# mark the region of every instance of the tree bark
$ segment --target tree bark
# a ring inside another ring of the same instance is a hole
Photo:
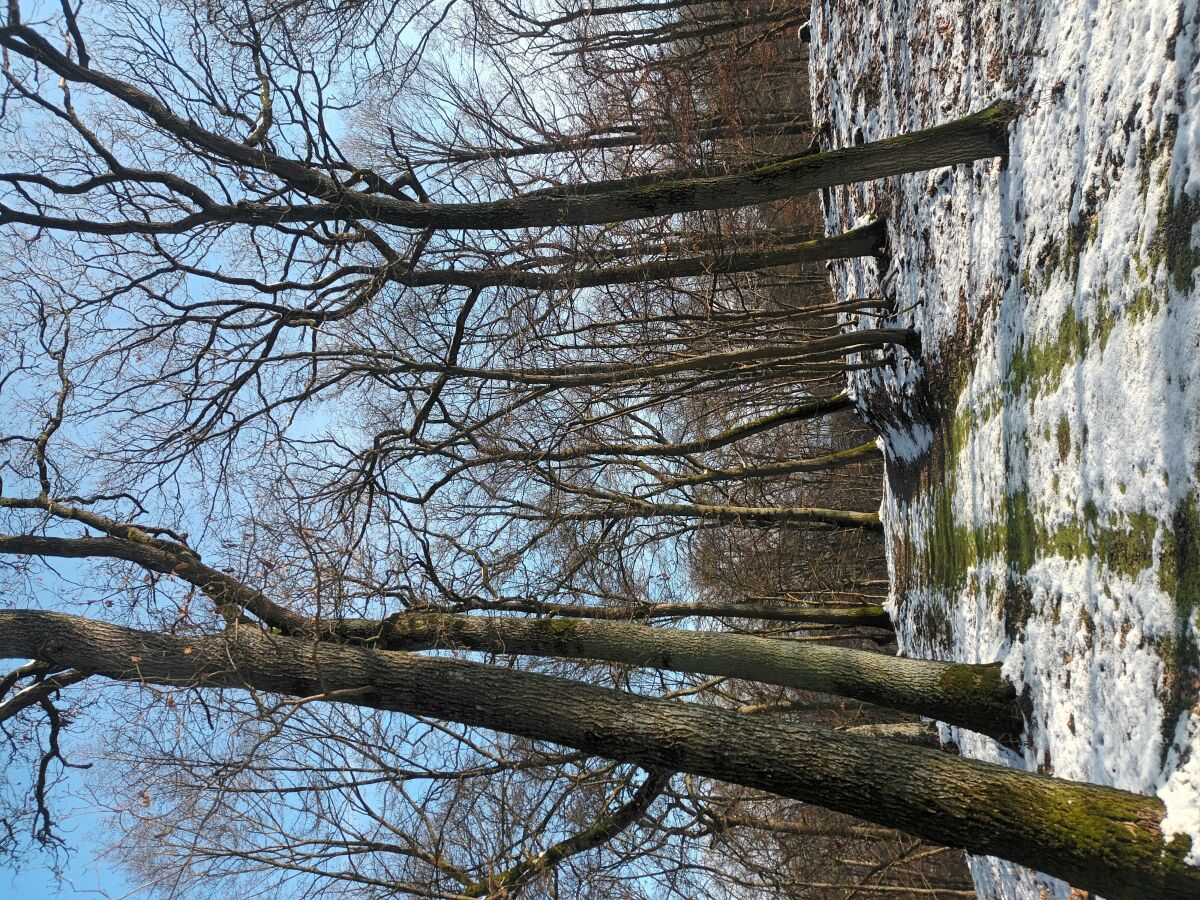
[[[622,606],[588,606],[539,602],[535,600],[511,600],[492,603],[479,607],[491,612],[512,611],[559,617],[610,620],[644,620],[701,617],[757,619],[791,623],[886,629],[893,630],[893,624],[888,613],[879,604],[854,607],[811,607],[789,604],[744,602],[738,603],[669,603]]]
[[[496,230],[601,224],[709,209],[734,208],[787,198],[823,188],[965,163],[1006,154],[1008,127],[1018,114],[1016,106],[1006,100],[950,123],[856,147],[833,150],[764,166],[736,175],[675,180],[649,186],[582,196],[518,196],[498,201],[457,204],[418,202],[393,195],[355,190],[302,160],[282,156],[266,146],[252,146],[207,130],[138,86],[74,61],[27,25],[0,27],[0,46],[50,69],[66,82],[89,84],[146,117],[174,140],[197,148],[227,163],[269,173],[292,190],[315,199],[311,202],[276,203],[248,201],[222,205],[177,175],[159,173],[167,187],[199,208],[174,220],[89,221],[5,208],[1,221],[94,234],[180,234],[212,222],[274,227],[297,222],[327,222],[356,218],[415,229]],[[362,182],[371,185],[389,184],[380,174],[361,169]]]
[[[871,180],[999,156],[1007,151],[1007,130],[1017,113],[1012,103],[1000,103],[951,123],[857,147],[838,149],[762,167],[739,175],[688,179],[597,195],[518,198],[478,204],[407,204],[388,198],[372,199],[374,208],[361,213],[377,221],[417,228],[495,229],[600,224],[709,209],[734,208],[787,198],[826,187]]]
[[[831,453],[818,457],[793,459],[785,462],[763,463],[736,469],[715,469],[700,473],[667,480],[662,483],[662,487],[681,487],[698,484],[722,482],[752,478],[768,478],[791,474],[831,470],[883,456],[876,441],[870,441],[856,447]]]
[[[892,830],[838,823],[796,821],[745,816],[734,813],[714,812],[706,816],[713,822],[714,831],[723,831],[732,828],[745,828],[808,837],[879,841],[884,840],[895,840],[899,835]]]
[[[656,503],[629,498],[604,504],[597,503],[596,508],[575,512],[564,512],[555,517],[560,521],[605,521],[631,519],[683,518],[754,527],[810,526],[878,531],[883,531],[878,513],[803,507],[743,507],[723,505],[686,503]]]
[[[505,286],[536,290],[563,290],[612,285],[643,283],[676,278],[718,274],[733,274],[826,260],[876,255],[884,249],[887,228],[881,220],[837,236],[810,241],[787,247],[727,253],[722,255],[706,254],[647,262],[636,265],[561,272],[532,272],[514,268],[471,270],[429,270],[396,275],[393,280],[409,287],[455,285],[475,288]]]
[[[422,164],[454,164],[519,158],[625,147],[650,146],[683,142],[694,143],[725,138],[806,134],[812,130],[812,120],[784,113],[753,120],[731,122],[725,117],[704,118],[685,130],[674,123],[616,126],[607,130],[575,135],[563,135],[551,140],[504,146],[450,148],[439,154],[431,154],[417,159]]]
[[[1013,688],[1001,676],[998,665],[974,665],[918,660],[844,648],[729,633],[657,628],[638,624],[580,619],[464,616],[401,613],[381,621],[344,621],[330,625],[335,636],[387,650],[411,651],[453,646],[483,652],[607,661],[680,672],[722,676],[834,694],[943,721],[1007,741],[1015,740],[1024,728]]]
[[[900,723],[853,726],[839,730],[847,733],[905,743],[935,749],[942,749],[939,732],[934,724],[923,722],[919,723]]]
[[[1200,870],[1183,863],[1190,843],[1183,837],[1166,844],[1160,825],[1165,812],[1162,801],[1109,788],[1067,782],[906,745],[665,700],[647,698],[555,677],[453,660],[318,643],[237,628],[222,636],[189,638],[142,632],[59,613],[18,610],[0,612],[0,657],[35,659],[116,679],[164,685],[250,689],[446,719],[573,747],[582,751],[655,769],[689,772],[791,797],[904,830],[935,842],[1009,859],[1117,900],[1191,900],[1200,894]]]

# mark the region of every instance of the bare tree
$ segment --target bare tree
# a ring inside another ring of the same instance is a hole
[[[794,722],[808,692],[830,692],[1014,739],[1022,721],[998,670],[889,657],[835,644],[891,635],[877,602],[844,609],[789,598],[859,584],[833,572],[797,571],[745,591],[753,603],[694,595],[699,548],[748,544],[721,566],[809,543],[878,559],[877,499],[855,486],[878,449],[863,435],[845,444],[843,374],[920,352],[918,335],[890,326],[881,300],[779,297],[811,279],[804,264],[884,251],[883,222],[830,238],[779,224],[768,204],[830,185],[1002,155],[1014,109],[1005,104],[930,130],[862,147],[734,155],[725,145],[745,135],[805,143],[797,114],[732,116],[716,75],[688,88],[683,76],[733,56],[766,73],[758,55],[796,16],[774,7],[755,30],[721,4],[633,4],[599,9],[601,25],[512,5],[274,4],[179,3],[167,9],[131,1],[93,10],[67,5],[34,21],[11,5],[0,33],[6,86],[0,227],[10,256],[3,284],[0,552],[14,609],[0,611],[0,653],[21,661],[0,684],[0,715],[14,772],[3,811],[7,849],[56,838],[53,792],[93,696],[108,713],[106,760],[133,773],[101,787],[133,837],[131,860],[171,894],[227,883],[229,893],[280,886],[425,896],[600,895],[648,876],[684,897],[715,876],[696,860],[688,835],[716,841],[715,812],[692,802],[694,785],[719,780],[860,815],[945,843],[1008,856],[1120,896],[1152,884],[1165,896],[1191,894],[1197,876],[1161,838],[1159,801],[970,763],[930,749]],[[575,63],[558,82],[543,59],[596,59],[621,76],[587,107]],[[753,682],[779,702],[739,703],[733,682]],[[844,334],[838,315],[872,314],[879,326]],[[517,47],[553,51],[527,64]]]

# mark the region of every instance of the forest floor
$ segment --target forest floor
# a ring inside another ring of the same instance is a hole
[[[1192,838],[1193,861],[1200,865],[1200,248],[1200,11],[1197,0],[1047,0],[1035,3],[905,0],[876,3],[816,0],[811,58],[814,108],[819,130],[832,147],[873,140],[950,120],[1006,97],[1021,104],[1007,158],[829,192],[824,202],[830,234],[880,216],[890,224],[890,258],[833,265],[830,271],[839,297],[883,296],[897,301],[894,321],[922,332],[922,359],[899,355],[890,366],[851,379],[862,410],[883,434],[888,470],[885,505],[893,611],[905,656],[999,662],[1020,691],[1030,729],[1015,751],[972,733],[947,734],[967,756],[1162,797],[1167,809],[1166,831]],[[1067,885],[1007,863],[977,857],[970,864],[982,898],[1068,897]]]

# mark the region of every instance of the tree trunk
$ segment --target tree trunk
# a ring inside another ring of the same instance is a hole
[[[515,228],[599,224],[708,209],[733,208],[783,199],[818,189],[965,163],[1003,155],[1007,149],[1007,131],[1017,112],[1014,104],[1003,102],[950,123],[856,147],[833,150],[761,167],[743,174],[680,180],[645,187],[589,196],[520,198],[471,205],[411,204],[402,210],[400,201],[379,199],[377,209],[363,210],[362,214],[377,221],[420,228],[507,229]]]
[[[674,123],[651,123],[644,125],[614,126],[607,131],[576,135],[564,135],[552,140],[514,145],[449,149],[440,154],[419,157],[413,161],[422,165],[441,164],[457,164],[627,147],[650,146],[685,142],[689,144],[726,138],[743,138],[749,136],[774,136],[806,134],[812,130],[811,119],[784,113],[748,121],[730,121],[725,117],[704,118],[683,131]]]
[[[722,812],[706,813],[706,818],[712,821],[714,831],[723,831],[733,828],[745,828],[806,837],[878,841],[897,839],[900,835],[893,830],[852,825],[847,823],[796,821],[781,819],[762,818]]]
[[[884,608],[876,604],[853,607],[812,607],[790,604],[742,602],[738,603],[669,603],[622,606],[589,606],[538,602],[534,600],[512,600],[492,603],[479,607],[490,612],[520,612],[559,617],[611,620],[645,620],[701,617],[757,619],[800,624],[828,625],[852,628],[874,628],[893,630],[891,618]]]
[[[882,456],[882,452],[876,442],[872,440],[856,447],[831,453],[818,457],[792,459],[785,462],[764,463],[735,469],[716,469],[696,474],[667,480],[662,483],[663,487],[681,487],[706,483],[722,482],[752,478],[772,478],[790,474],[832,470]]]
[[[347,621],[331,625],[336,637],[368,642],[379,649],[408,651],[455,647],[485,652],[608,661],[674,671],[728,677],[840,695],[954,724],[1003,740],[1016,740],[1023,728],[1013,688],[1000,677],[999,665],[973,665],[909,659],[864,651],[729,633],[657,628],[638,624],[580,619],[461,616],[430,614],[399,614],[382,621]]]
[[[269,173],[291,188],[317,199],[313,202],[278,205],[263,201],[219,205],[205,198],[203,211],[169,221],[84,221],[9,210],[8,221],[93,234],[183,233],[213,222],[277,227],[285,223],[338,221],[353,218],[418,229],[495,230],[600,224],[709,209],[734,208],[782,199],[823,188],[971,162],[1006,154],[1008,127],[1018,114],[1016,105],[1006,100],[953,122],[868,144],[811,155],[733,175],[687,179],[587,196],[516,197],[490,202],[456,204],[416,202],[390,194],[360,191],[345,185],[302,160],[282,156],[266,146],[252,146],[208,130],[167,106],[161,99],[135,85],[76,62],[26,25],[13,25],[0,32],[0,46],[48,68],[67,82],[89,84],[144,116],[176,140],[233,164]],[[363,184],[389,184],[379,173],[362,170]],[[176,186],[185,196],[195,192],[182,181]]]
[[[894,741],[941,750],[942,746],[938,729],[931,723],[896,723],[853,726],[841,729],[845,733]]]
[[[666,700],[653,699],[555,677],[447,659],[332,645],[266,634],[241,626],[219,637],[189,638],[135,631],[74,616],[38,611],[0,611],[0,657],[34,658],[116,679],[166,685],[254,689],[450,720],[560,744],[616,760],[719,779],[817,804],[978,854],[995,855],[1043,871],[1116,900],[1191,900],[1200,895],[1200,870],[1182,862],[1191,843],[1182,837],[1166,844],[1160,826],[1165,811],[1161,800],[1103,787],[1071,783],[920,748]]]
[[[533,272],[512,268],[469,270],[430,270],[397,275],[394,280],[409,287],[455,285],[475,288],[505,286],[537,290],[562,290],[601,286],[652,282],[675,278],[719,274],[732,274],[806,263],[875,255],[884,249],[887,229],[881,220],[837,236],[814,240],[787,247],[734,252],[721,255],[707,254],[647,262],[636,265],[563,272]]]
[[[771,527],[806,526],[883,531],[878,513],[803,507],[742,507],[725,505],[682,503],[656,503],[629,498],[604,504],[598,502],[596,508],[575,512],[566,512],[556,516],[558,521],[609,521],[613,520],[675,518],[694,519],[748,527]]]

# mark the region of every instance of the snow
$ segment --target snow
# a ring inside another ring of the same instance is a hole
[[[902,654],[916,657],[1001,662],[1028,702],[1029,732],[1019,754],[969,733],[950,735],[968,756],[1158,796],[1165,804],[1164,832],[1192,837],[1191,862],[1200,864],[1200,685],[1194,670],[1200,627],[1174,573],[1200,493],[1200,321],[1196,213],[1186,203],[1200,201],[1200,75],[1197,71],[1198,0],[1051,0],[1029,4],[903,0],[870,4],[820,0],[814,3],[812,61],[815,118],[834,146],[875,139],[950,120],[1007,97],[1022,105],[1005,166],[997,159],[831,191],[825,206],[831,234],[878,215],[887,218],[892,255],[885,273],[870,259],[833,265],[830,273],[839,296],[894,296],[898,323],[921,331],[924,357],[853,376],[853,395],[882,432],[890,464],[884,503]],[[1069,897],[1068,885],[996,859],[975,858],[970,863],[982,898]],[[876,319],[860,315],[846,324],[873,328]],[[947,410],[943,418],[929,412],[931,396]]]

